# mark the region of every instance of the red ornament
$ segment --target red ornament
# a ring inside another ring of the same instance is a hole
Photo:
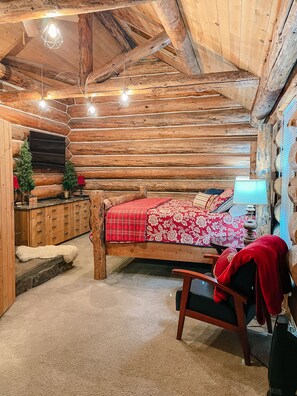
[[[85,180],[84,176],[78,176],[78,185],[80,186],[84,186],[85,184]]]
[[[16,190],[20,188],[17,176],[15,175],[13,175],[13,184],[14,190]]]

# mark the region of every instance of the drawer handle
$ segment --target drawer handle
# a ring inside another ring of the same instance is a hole
[[[37,233],[41,233],[43,231],[41,230],[37,230]]]
[[[57,226],[55,225],[53,225],[52,228],[53,229],[57,228]]]
[[[64,235],[68,235],[70,233],[68,232],[64,232]]]
[[[58,238],[56,237],[51,238],[54,240]]]
[[[42,214],[42,211],[37,211],[36,214],[38,215]]]
[[[56,220],[58,218],[56,217],[52,217],[52,220]]]
[[[36,222],[36,225],[41,224],[43,223],[42,219],[41,221]]]
[[[63,223],[66,225],[70,223],[68,222]]]

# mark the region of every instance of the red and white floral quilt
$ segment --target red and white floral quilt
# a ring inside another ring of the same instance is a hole
[[[211,237],[226,236],[230,236],[243,237],[245,232],[243,225],[246,216],[235,217],[234,219],[228,212],[220,213],[211,213],[208,211],[200,209],[194,206],[192,201],[185,201],[173,199],[156,208],[148,210],[147,225],[147,241],[185,244],[201,246],[209,246]]]

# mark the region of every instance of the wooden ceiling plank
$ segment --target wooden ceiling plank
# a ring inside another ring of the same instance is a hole
[[[136,44],[132,37],[131,37],[121,24],[113,15],[110,11],[102,11],[104,12],[96,13],[96,16],[99,20],[110,33],[119,43],[127,52],[136,47]]]
[[[6,65],[22,71],[26,71],[41,75],[42,70],[43,68],[43,76],[50,79],[59,81],[66,84],[71,85],[77,85],[78,80],[78,76],[76,74],[67,72],[61,72],[52,69],[48,66],[43,64],[38,64],[26,59],[14,57],[15,56],[8,56],[3,59],[2,63]]]
[[[88,76],[93,70],[93,14],[80,14],[78,22],[78,33],[79,55],[79,83],[81,87],[85,86]]]
[[[7,0],[4,2],[0,2],[0,23],[14,23],[26,20],[38,19],[66,15],[72,15],[97,12],[114,9],[128,7],[139,4],[149,2],[152,0],[103,0],[94,2],[94,0],[86,0],[82,2],[81,0],[63,0],[63,3],[59,0],[32,0],[29,2],[26,0]]]
[[[107,80],[114,76],[115,76],[122,72],[126,68],[128,68],[135,64],[141,60],[153,54],[166,46],[170,43],[170,39],[165,32],[161,32],[161,33],[130,51],[126,54],[127,53],[122,53],[116,56],[113,60],[102,67],[101,68],[90,73],[87,79],[87,83],[102,82]]]
[[[190,76],[180,73],[179,75],[173,74],[166,74],[154,76],[131,77],[126,79],[126,84],[132,92],[130,94],[145,92],[154,92],[154,89],[183,86],[206,86],[215,88],[227,84],[238,86],[245,86],[258,85],[258,77],[246,71],[239,70],[235,71],[210,73],[194,76]],[[123,85],[123,78],[116,78],[100,84],[92,84],[88,86],[88,94],[97,96],[112,95],[118,95]],[[48,99],[57,99],[81,97],[86,95],[76,86],[65,89],[53,91],[49,90],[44,90],[44,97]],[[23,91],[12,95],[11,93],[0,93],[0,102],[12,102],[22,100],[41,100],[41,93],[37,91]]]
[[[270,46],[270,50],[264,66],[260,83],[252,111],[252,120],[260,120],[266,118],[270,114],[280,95],[285,85],[296,62],[297,56],[297,2],[290,0],[288,8],[283,6],[282,13],[279,17],[279,21],[275,27],[272,41]]]
[[[201,69],[192,46],[189,36],[176,0],[162,0],[154,3],[154,8],[163,25],[164,28],[170,38],[178,56],[182,62],[185,66],[188,75],[196,75],[201,73]]]

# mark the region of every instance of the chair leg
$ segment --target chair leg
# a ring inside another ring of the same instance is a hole
[[[272,325],[271,316],[268,311],[266,305],[264,308],[264,313],[266,321],[268,333],[271,334],[272,334]]]
[[[177,340],[181,340],[183,329],[185,317],[186,307],[191,284],[191,279],[189,278],[184,278],[182,293],[181,297],[180,310],[178,326],[177,335]]]
[[[247,366],[251,366],[250,353],[250,348],[247,335],[247,329],[242,328],[241,330],[240,328],[239,334],[243,351],[244,359],[245,363]]]
[[[178,325],[177,334],[177,340],[181,340],[184,325],[185,317],[185,312],[182,312],[182,310],[180,310]]]
[[[236,312],[238,324],[238,333],[240,337],[244,358],[245,363],[247,366],[251,366],[250,355],[250,348],[248,340],[247,331],[247,326],[244,312],[243,303],[236,298],[234,298],[234,300]]]

